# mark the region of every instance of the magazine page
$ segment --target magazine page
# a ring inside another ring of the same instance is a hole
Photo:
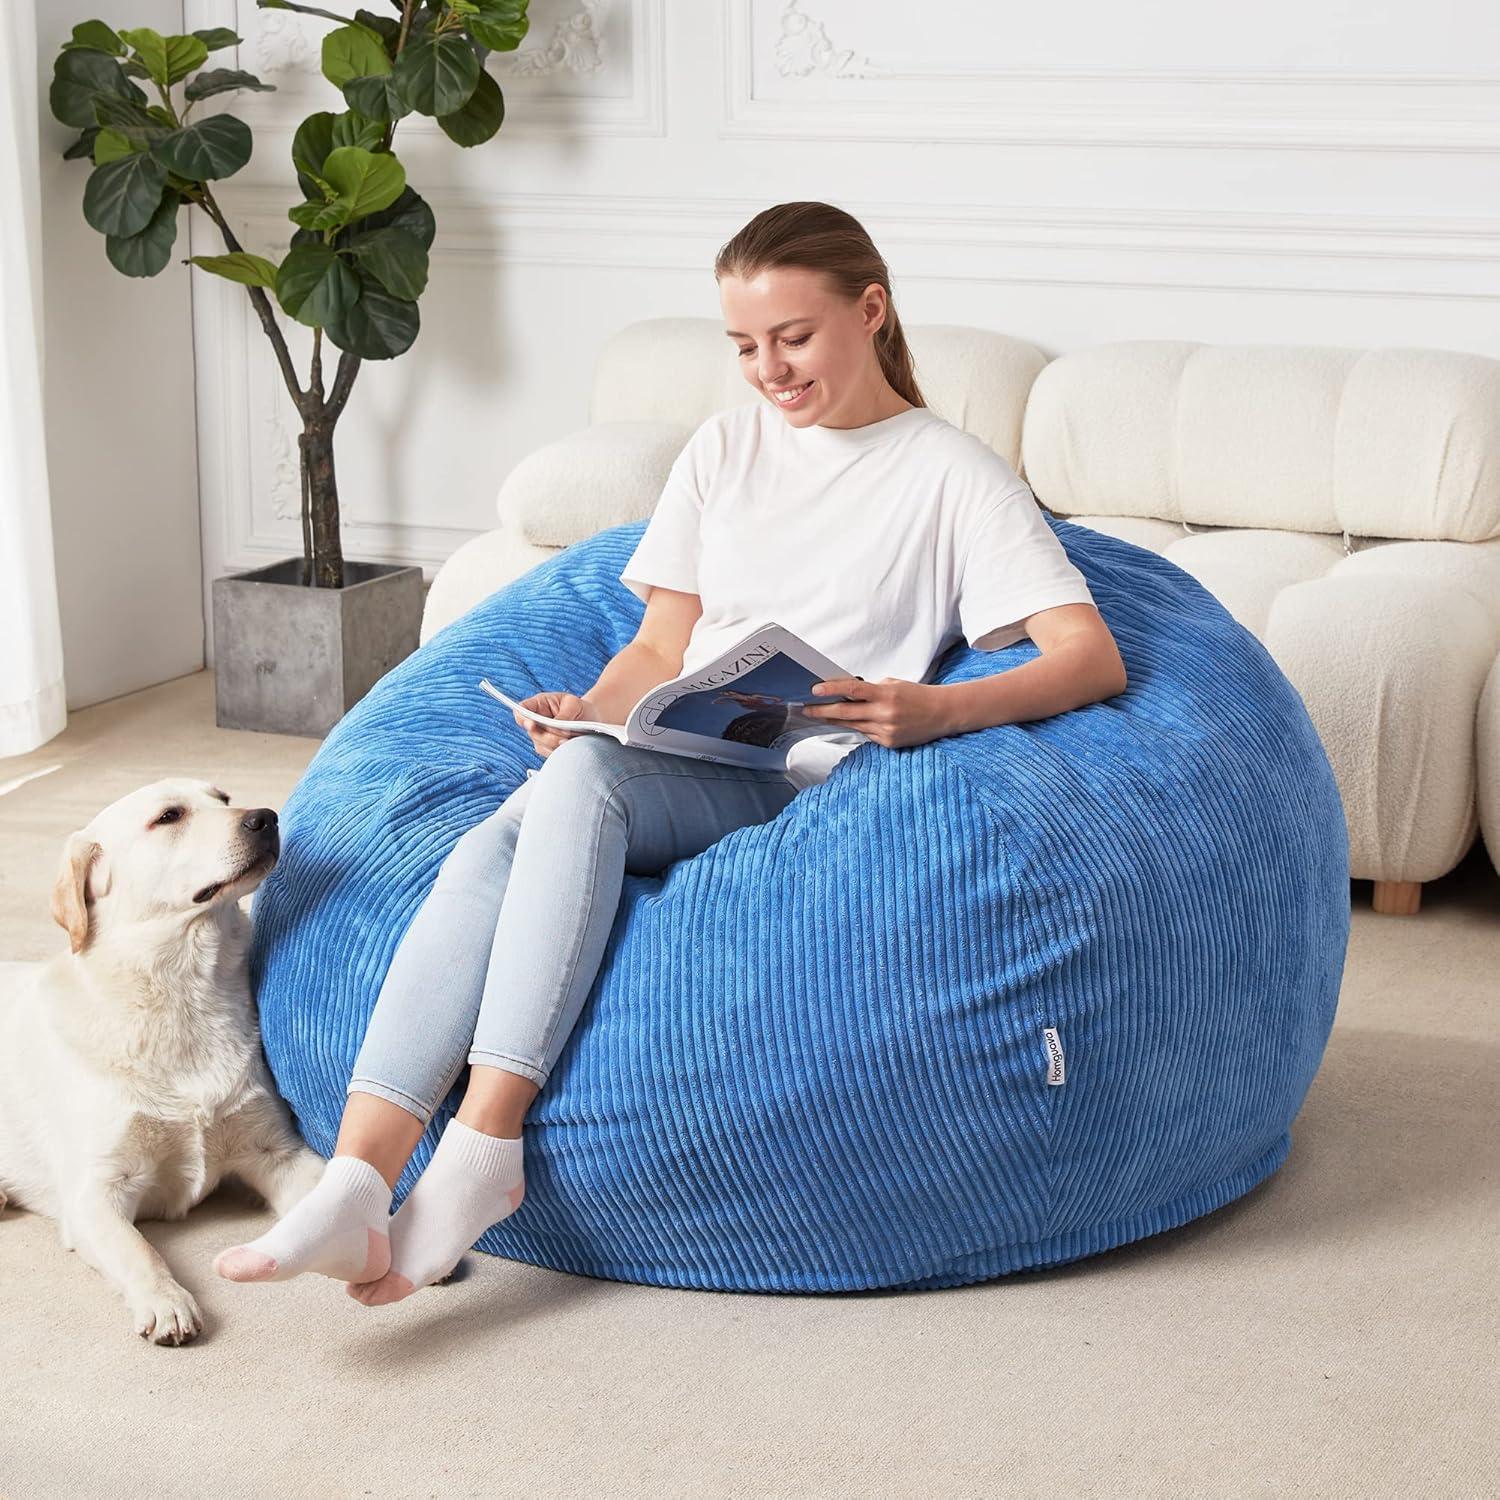
[[[626,742],[626,726],[595,721],[572,719],[560,719],[539,714],[513,699],[485,679],[480,679],[479,686],[502,703],[533,721],[549,727],[577,732],[590,732],[607,734],[623,743]]]
[[[803,713],[805,706],[850,701],[845,694],[813,694],[814,683],[851,675],[789,629],[768,621],[706,664],[645,694],[628,716],[626,743],[783,770],[788,749],[799,740],[844,727]]]

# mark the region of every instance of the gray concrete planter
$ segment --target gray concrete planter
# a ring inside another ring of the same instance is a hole
[[[302,557],[295,557],[247,572],[215,578],[212,583],[217,726],[321,738],[387,672],[418,648],[425,595],[421,567],[344,561],[345,586],[339,590],[302,586]]]

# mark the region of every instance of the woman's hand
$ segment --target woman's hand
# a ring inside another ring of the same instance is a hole
[[[842,694],[859,701],[806,706],[802,711],[809,717],[830,722],[831,727],[858,729],[874,742],[893,748],[924,743],[947,734],[940,687],[887,676],[874,684],[855,677],[828,680],[813,685],[813,694]]]
[[[600,715],[588,699],[566,692],[541,692],[519,701],[525,707],[537,713],[556,718],[600,720]],[[565,740],[578,737],[578,732],[561,730],[536,723],[517,712],[513,712],[513,718],[528,734],[537,753],[545,758]]]

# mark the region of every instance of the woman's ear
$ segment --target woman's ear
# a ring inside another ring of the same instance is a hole
[[[71,951],[77,955],[89,941],[91,924],[91,906],[95,897],[108,891],[108,870],[95,871],[95,863],[104,851],[98,842],[76,830],[68,835],[51,899],[51,915],[68,933]],[[91,889],[91,875],[97,884]]]

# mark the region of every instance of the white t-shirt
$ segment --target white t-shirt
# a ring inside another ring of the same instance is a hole
[[[1049,606],[1094,601],[1084,578],[1056,540],[1025,481],[988,444],[921,406],[857,428],[793,427],[763,399],[714,414],[698,427],[674,462],[651,520],[619,578],[644,601],[653,585],[699,594],[703,609],[686,646],[682,671],[691,671],[767,620],[786,626],[855,676],[925,681],[943,652],[961,637],[978,649],[997,650],[1025,636],[1024,618]],[[856,730],[836,730],[795,743],[788,754],[787,777],[799,788],[822,782],[844,755],[868,741]]]

